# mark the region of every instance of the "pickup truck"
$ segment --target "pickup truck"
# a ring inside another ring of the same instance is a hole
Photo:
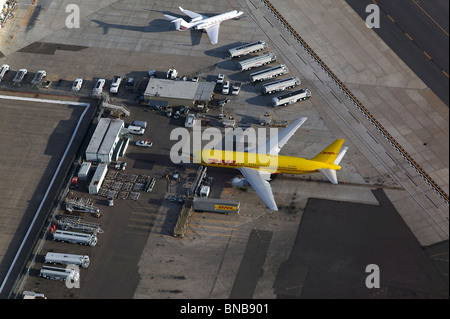
[[[240,91],[242,84],[241,82],[234,82],[233,86],[232,87],[232,95],[238,95]]]

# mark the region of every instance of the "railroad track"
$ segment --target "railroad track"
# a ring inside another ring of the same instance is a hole
[[[449,200],[448,195],[424,170],[406,151],[392,136],[375,118],[367,109],[332,71],[320,58],[315,52],[293,28],[271,3],[269,0],[261,0],[265,5],[279,21],[303,47],[307,52],[320,66],[343,92],[347,97],[368,120],[377,130],[396,150],[408,163],[427,183],[449,206]]]

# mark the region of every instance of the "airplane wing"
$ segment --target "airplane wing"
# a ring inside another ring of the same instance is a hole
[[[306,121],[307,117],[303,117],[298,119],[282,130],[278,132],[278,134],[271,137],[266,143],[264,148],[259,145],[256,149],[256,153],[263,153],[273,155],[277,155],[281,149],[287,142],[295,133],[302,124]]]
[[[273,195],[271,187],[268,181],[270,180],[270,173],[250,168],[242,167],[244,168],[238,168],[245,178],[255,190],[262,199],[271,210],[277,211],[278,209],[275,201]]]
[[[208,17],[194,12],[189,10],[183,9],[180,5],[179,9],[184,13],[189,16],[192,20],[196,20],[207,19]],[[200,18],[202,19],[199,19]]]
[[[207,33],[212,44],[217,44],[218,40],[220,24],[216,24],[210,26],[205,29]]]

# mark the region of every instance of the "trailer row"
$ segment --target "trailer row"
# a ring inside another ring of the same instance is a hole
[[[308,99],[311,95],[310,89],[299,89],[294,91],[281,94],[271,99],[273,107],[291,104]],[[289,77],[289,78],[273,81],[262,85],[262,92],[265,94],[270,94],[285,91],[300,85],[302,81],[297,77]],[[288,73],[289,71],[288,66],[281,64],[277,66],[256,71],[249,75],[249,79],[252,83],[265,81]],[[263,66],[277,60],[276,54],[270,53],[264,54],[237,62],[239,69],[243,71]],[[264,39],[256,42],[244,45],[234,48],[228,50],[228,56],[233,58],[238,57],[262,50],[268,47]]]
[[[65,265],[65,268],[44,265],[39,272],[39,276],[47,279],[56,280],[78,282],[79,278],[80,278],[79,267],[84,268],[88,268],[90,264],[90,257],[87,255],[82,255],[62,253],[49,252],[44,256],[44,261],[46,264],[59,265]],[[98,243],[97,232],[89,233],[77,232],[62,230],[57,230],[51,229],[52,231],[53,240],[57,241],[90,246],[93,247]]]

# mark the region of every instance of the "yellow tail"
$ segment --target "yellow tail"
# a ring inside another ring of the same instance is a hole
[[[331,144],[318,154],[310,160],[326,163],[329,164],[335,164],[336,159],[342,147],[345,140],[343,139],[337,139],[336,141]]]

